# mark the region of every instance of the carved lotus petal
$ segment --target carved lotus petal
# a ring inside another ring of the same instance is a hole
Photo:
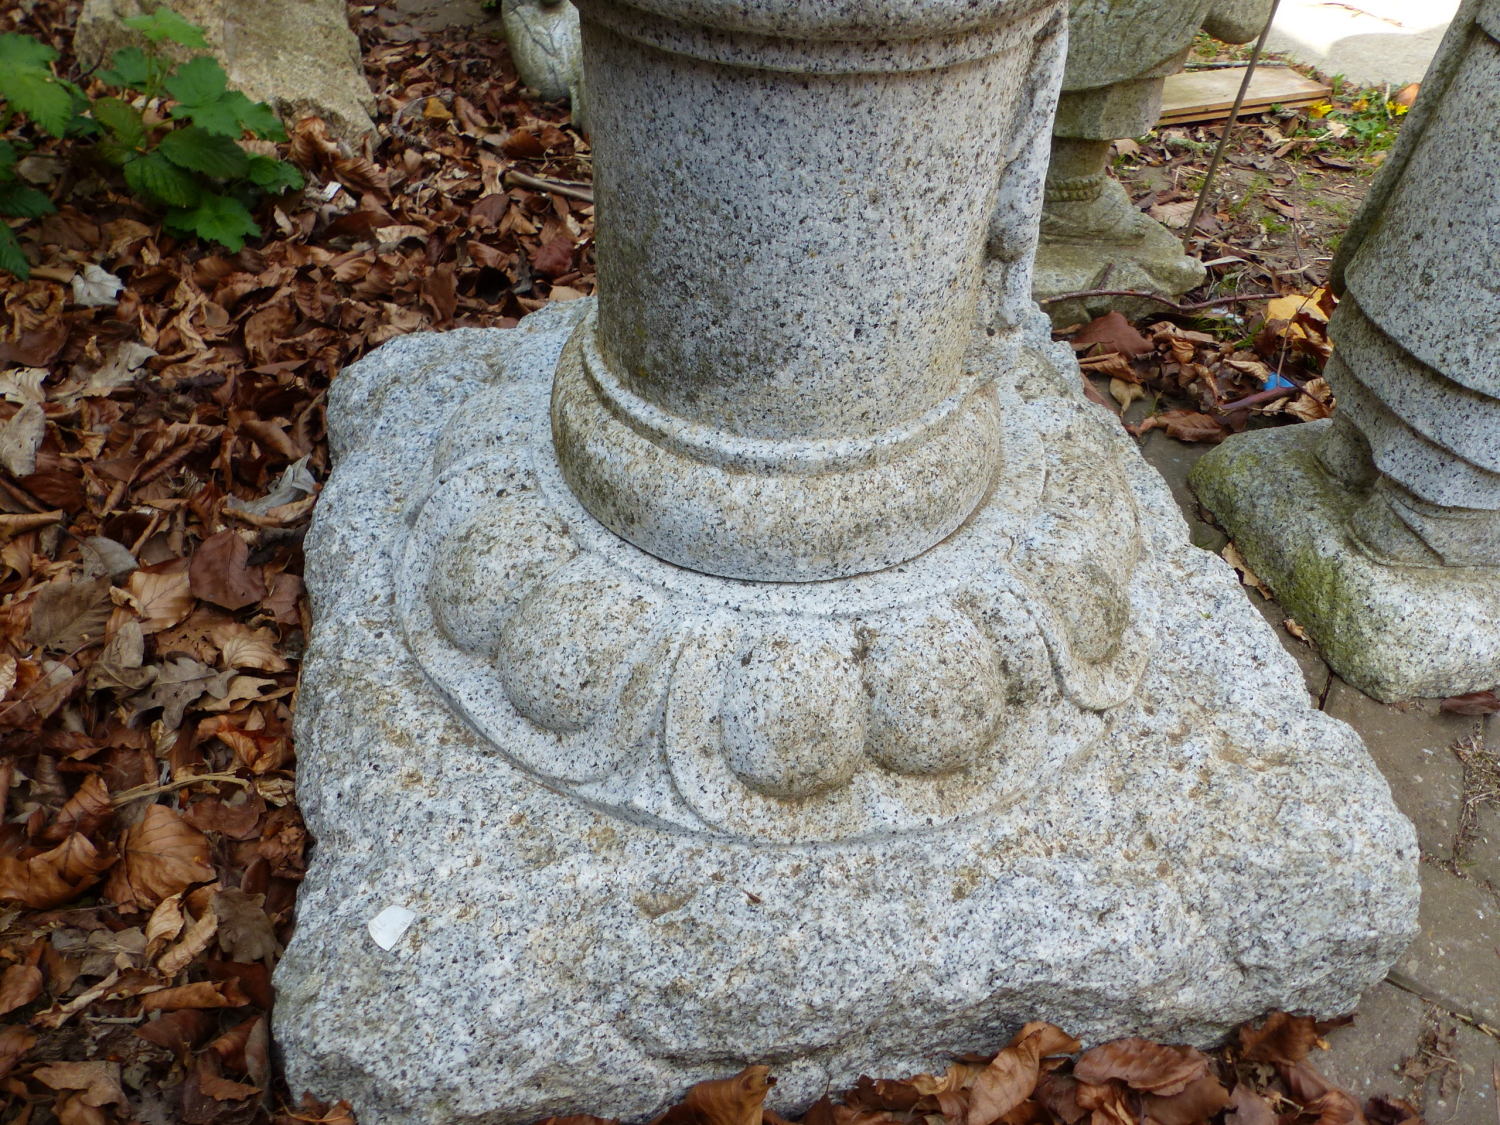
[[[503,628],[495,660],[504,692],[513,706],[534,723],[557,732],[580,731],[591,725],[619,693],[633,653],[649,638],[662,599],[650,588],[584,557],[535,587]]]
[[[846,785],[860,765],[865,738],[865,711],[858,666],[853,656],[854,636],[850,627],[814,620],[801,620],[784,629],[768,629],[753,640],[729,666],[722,711],[724,748],[730,767],[749,787],[764,795],[786,799],[804,798]]]
[[[864,680],[868,695],[868,752],[877,763],[894,772],[911,775],[935,775],[955,772],[974,765],[992,745],[1005,712],[1005,687],[993,645],[974,622],[945,602],[937,602],[918,611],[891,615],[868,624],[860,634],[865,647]]]
[[[437,625],[456,646],[472,654],[494,654],[503,629],[529,589],[574,557],[578,551],[560,519],[547,507],[532,497],[520,496],[490,505],[442,541],[434,561],[430,602]]]

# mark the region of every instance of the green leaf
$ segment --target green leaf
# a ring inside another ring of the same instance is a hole
[[[237,92],[232,92],[229,96],[243,99],[243,104],[238,105],[236,112],[241,124],[258,138],[282,142],[287,141],[287,134],[281,122],[267,103],[261,102],[253,102]]]
[[[14,33],[0,34],[0,68],[7,72],[28,71],[49,75],[48,64],[58,58],[58,53],[52,48],[33,37]]]
[[[82,96],[76,87],[51,75],[48,64],[58,57],[56,51],[32,37],[13,33],[0,34],[0,96],[6,100],[10,111],[26,113],[38,127],[55,136],[63,136],[75,116],[75,100]]]
[[[94,147],[94,154],[107,163],[118,167],[122,167],[139,156],[138,150],[131,148],[127,148],[111,138],[105,137],[97,141]]]
[[[116,52],[112,58],[112,69],[102,70],[96,73],[100,80],[112,86],[127,87],[144,92],[155,76],[158,66],[138,47],[128,47]]]
[[[200,238],[220,243],[236,253],[244,247],[244,237],[254,237],[260,235],[260,228],[250,213],[241,202],[231,197],[204,193],[196,209],[173,209],[166,218],[168,229],[197,234]]]
[[[92,108],[93,117],[122,145],[128,148],[134,148],[140,146],[145,134],[142,113],[119,98],[105,97],[94,101]]]
[[[205,105],[218,99],[226,90],[227,78],[220,64],[211,56],[199,56],[182,65],[173,76],[165,80],[165,88],[174,98],[188,106]]]
[[[247,129],[258,137],[285,141],[286,133],[268,105],[252,102],[240,91],[226,91],[213,101],[196,105],[178,104],[171,109],[171,116],[176,119],[190,119],[197,125],[214,134],[237,138]]]
[[[164,38],[190,48],[209,49],[209,45],[204,36],[202,28],[189,22],[173,10],[163,5],[146,15],[125,18],[121,22],[125,27],[142,32],[150,42],[159,42]]]
[[[44,193],[19,183],[10,182],[0,184],[0,216],[27,218],[33,218],[54,212],[55,208],[50,200]]]
[[[0,222],[0,268],[9,272],[22,281],[28,280],[30,276],[30,265],[8,225]]]
[[[270,194],[278,194],[287,190],[300,189],[304,184],[304,179],[296,167],[288,162],[275,160],[261,155],[251,155],[250,160],[249,180]]]
[[[231,138],[212,133],[198,126],[190,126],[167,134],[158,145],[158,152],[181,167],[221,179],[241,179],[248,173],[248,156]]]
[[[127,183],[134,193],[175,207],[190,208],[196,205],[200,197],[200,189],[196,180],[190,173],[175,165],[158,153],[153,152],[127,163],[123,169]]]
[[[0,139],[0,179],[9,178],[11,170],[17,162],[19,158],[13,145],[9,142]]]
[[[29,72],[5,72],[0,69],[0,97],[4,97],[12,110],[24,113],[42,130],[53,136],[63,137],[74,116],[72,95],[64,85],[50,77],[43,79]]]

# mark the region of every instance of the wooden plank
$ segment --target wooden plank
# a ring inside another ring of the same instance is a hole
[[[1161,123],[1166,125],[1226,120],[1247,68],[1239,67],[1213,70],[1183,72],[1166,78]],[[1332,93],[1330,88],[1285,67],[1257,68],[1241,111],[1242,116],[1263,112],[1275,104],[1295,108],[1314,104],[1327,98]]]

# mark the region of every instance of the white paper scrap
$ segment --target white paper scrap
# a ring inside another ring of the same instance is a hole
[[[417,917],[414,912],[404,907],[393,905],[387,907],[368,922],[367,927],[371,937],[380,948],[387,951],[391,950],[402,937]]]

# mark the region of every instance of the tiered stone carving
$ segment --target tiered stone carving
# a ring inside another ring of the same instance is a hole
[[[1500,198],[1494,189],[1500,138],[1500,2],[1469,3],[1447,37],[1379,181],[1341,246],[1334,273],[1342,300],[1329,325],[1336,349],[1325,373],[1339,404],[1330,423],[1233,439],[1203,463],[1195,480],[1206,502],[1233,531],[1243,551],[1344,677],[1382,699],[1463,694],[1500,684],[1500,353],[1493,347],[1500,306],[1491,278],[1500,266]]]
[[[1415,927],[1415,839],[1353,733],[1296,698],[1297,672],[1221,562],[1191,548],[1167,490],[1110,415],[1082,399],[1077,368],[1027,296],[1050,122],[1062,66],[1063,10],[1059,0],[587,1],[580,6],[596,165],[599,298],[552,306],[509,331],[462,331],[394,340],[338,377],[329,402],[336,471],[323,492],[305,572],[318,615],[299,698],[299,797],[320,847],[299,900],[299,931],[278,971],[277,1032],[294,1089],[336,1090],[372,1121],[522,1123],[588,1109],[647,1119],[691,1082],[771,1059],[781,1107],[799,1107],[858,1074],[930,1067],[1036,1015],[1096,1038],[1133,1032],[1208,1040],[1270,1007],[1342,1011],[1392,960]],[[390,905],[416,916],[396,945],[365,927]]]
[[[1268,0],[1071,0],[1067,65],[1053,135],[1035,279],[1037,299],[1100,288],[1145,291],[1172,298],[1202,283],[1206,274],[1200,261],[1185,254],[1179,238],[1134,207],[1123,186],[1108,173],[1109,150],[1114,140],[1141,136],[1155,128],[1161,114],[1164,79],[1181,69],[1199,28],[1230,44],[1247,42],[1258,35],[1271,11]],[[1056,324],[1073,324],[1115,307],[1131,315],[1159,310],[1153,302],[1118,297],[1098,297],[1051,304],[1048,308]]]

